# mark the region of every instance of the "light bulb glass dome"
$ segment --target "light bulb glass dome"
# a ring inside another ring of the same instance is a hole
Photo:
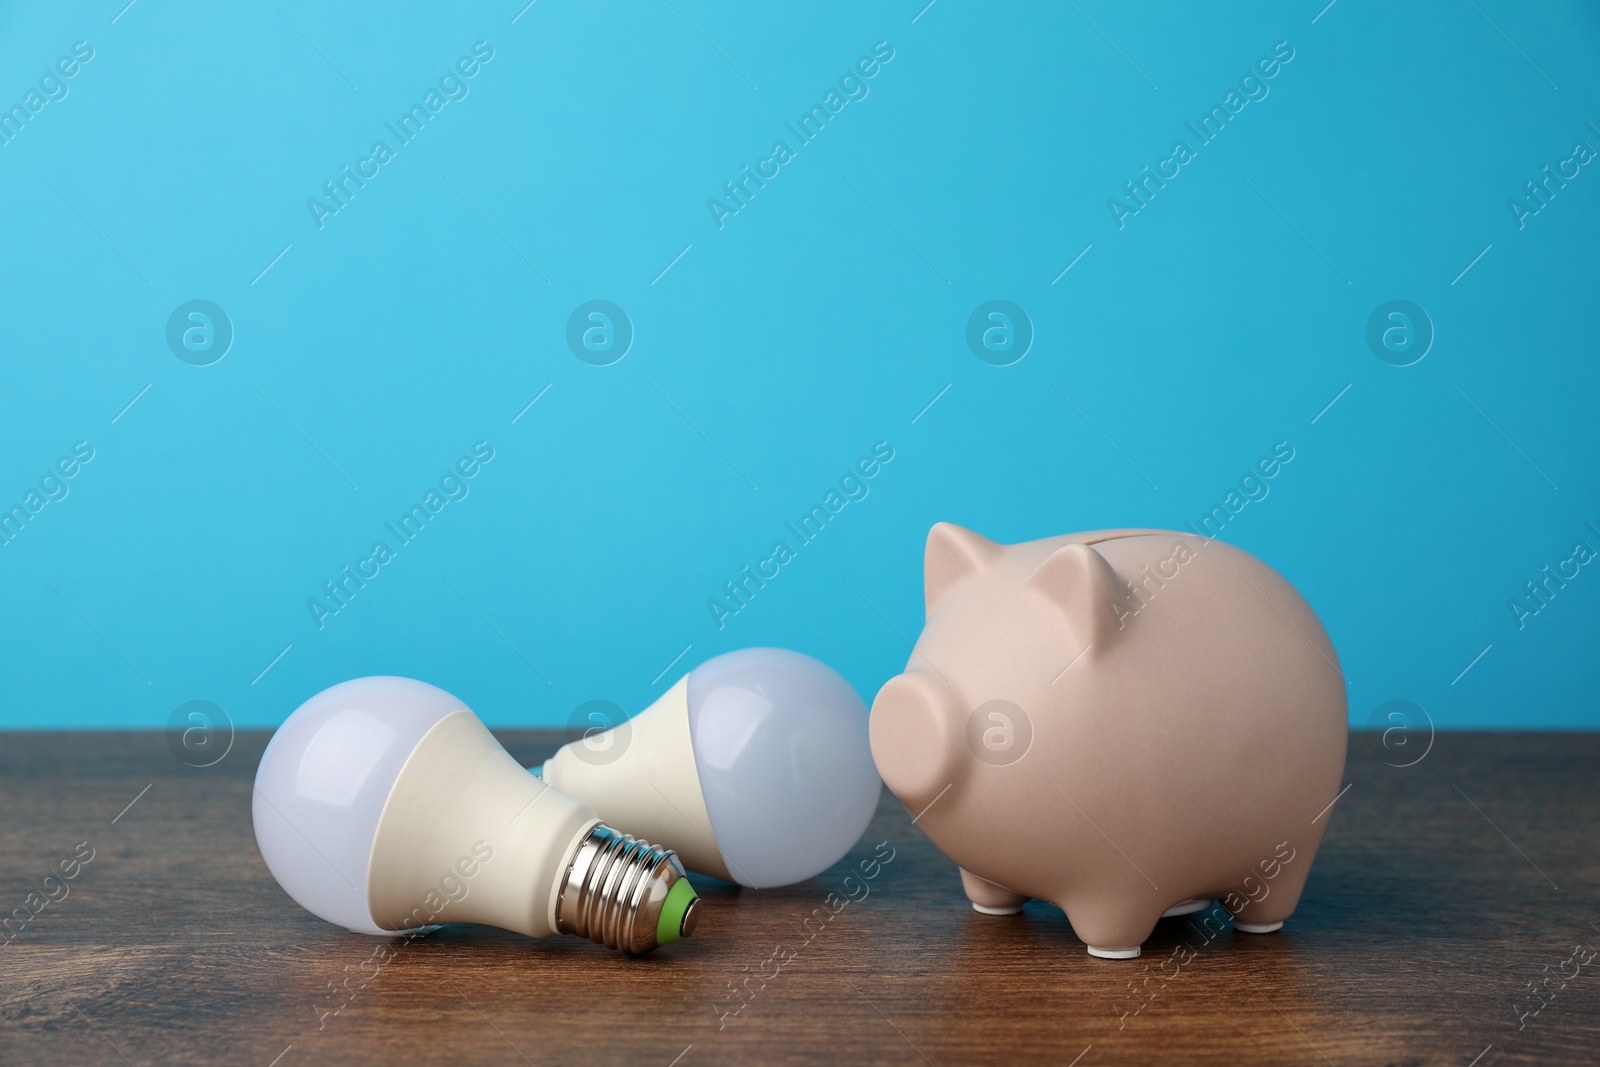
[[[260,762],[253,797],[253,818],[259,850],[277,881],[304,909],[356,932],[386,934],[373,920],[369,906],[368,867],[379,820],[401,768],[426,733],[444,717],[466,706],[444,690],[413,679],[379,676],[351,680],[322,691],[295,710],[275,733]]]
[[[720,655],[695,668],[687,678],[690,733],[706,807],[719,850],[737,881],[755,887],[781,886],[812,877],[841,859],[860,838],[878,805],[881,784],[869,750],[867,707],[848,682],[826,665],[803,654],[776,648],[752,648]]]

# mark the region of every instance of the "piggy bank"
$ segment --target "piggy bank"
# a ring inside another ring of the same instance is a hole
[[[1240,932],[1273,933],[1294,912],[1339,791],[1348,742],[1345,684],[1331,641],[1308,604],[1284,578],[1258,559],[1225,543],[1189,534],[1151,530],[1099,530],[1004,546],[953,524],[939,523],[929,533],[925,558],[926,623],[905,671],[884,684],[870,711],[870,744],[879,773],[935,845],[958,864],[966,895],[979,913],[1007,915],[1033,897],[1059,906],[1094,957],[1135,958],[1160,917],[1202,910],[1220,899]]]

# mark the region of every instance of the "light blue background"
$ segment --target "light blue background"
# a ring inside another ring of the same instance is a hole
[[[271,726],[319,688],[362,673],[412,674],[458,693],[493,725],[558,725],[588,699],[639,709],[697,661],[743,645],[787,645],[836,665],[867,699],[903,664],[921,621],[921,545],[932,522],[952,519],[1003,541],[1109,526],[1179,527],[1204,515],[1279,440],[1297,455],[1222,535],[1279,568],[1317,608],[1344,660],[1354,723],[1390,699],[1417,701],[1440,727],[1594,727],[1600,579],[1586,568],[1520,631],[1507,602],[1581,539],[1600,548],[1595,306],[1600,166],[1588,165],[1520,231],[1506,202],[1580,140],[1600,148],[1600,18],[1591,5],[1473,2],[1190,5],[887,3],[764,7],[711,1],[322,6],[299,1],[110,3],[8,6],[0,17],[0,101],[15,102],[79,39],[96,55],[0,153],[5,225],[0,271],[0,504],[13,504],[80,439],[96,456],[0,553],[0,726],[159,728],[183,701],[215,700],[242,726]],[[480,439],[497,454],[455,502],[320,631],[306,604]],[[720,631],[706,604],[880,440],[896,451],[870,487]],[[881,40],[895,50],[869,87],[720,231],[705,204]],[[321,231],[305,205],[479,40],[494,60]],[[1296,51],[1268,88],[1120,231],[1106,204],[1282,40]],[[609,368],[581,363],[563,339],[572,309],[595,297],[621,304],[637,330],[631,352]],[[230,353],[208,368],[181,363],[164,341],[172,309],[197,297],[225,307],[237,332]],[[994,297],[1025,307],[1037,338],[1021,363],[990,367],[965,346],[967,315]],[[1425,360],[1396,369],[1366,347],[1368,314],[1395,297],[1422,305],[1438,333]]]

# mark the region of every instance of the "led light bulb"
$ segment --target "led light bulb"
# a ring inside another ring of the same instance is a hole
[[[775,648],[753,648],[720,655],[697,667],[633,719],[567,744],[539,769],[546,782],[593,805],[607,821],[631,827],[675,850],[688,868],[752,887],[782,886],[817,875],[842,858],[859,839],[877,808],[881,785],[868,745],[868,710],[853,688],[829,667],[803,654]]]
[[[306,701],[279,727],[262,757],[255,783],[253,817],[259,850],[278,883],[308,911],[356,932],[380,935],[452,922],[485,923],[537,937],[559,932],[575,934],[635,955],[691,933],[699,902],[675,853],[609,828],[589,805],[564,794],[520,767],[462,702],[436,687],[401,677],[368,677],[337,684]]]

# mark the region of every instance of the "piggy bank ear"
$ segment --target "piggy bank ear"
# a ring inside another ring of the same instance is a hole
[[[913,811],[920,811],[953,782],[951,775],[955,762],[955,746],[960,744],[941,684],[921,672],[909,672],[890,679],[879,692],[873,704],[869,720],[870,745],[876,767],[885,784]]]
[[[925,554],[925,611],[929,616],[951,586],[961,579],[987,570],[1003,551],[1003,547],[974,532],[948,522],[940,522],[933,526],[928,536]]]
[[[1025,585],[1044,595],[1065,614],[1069,631],[1081,648],[1106,645],[1121,629],[1125,618],[1131,614],[1135,605],[1127,583],[1114,570],[1102,555],[1089,544],[1073,543],[1057,549],[1026,580]]]

